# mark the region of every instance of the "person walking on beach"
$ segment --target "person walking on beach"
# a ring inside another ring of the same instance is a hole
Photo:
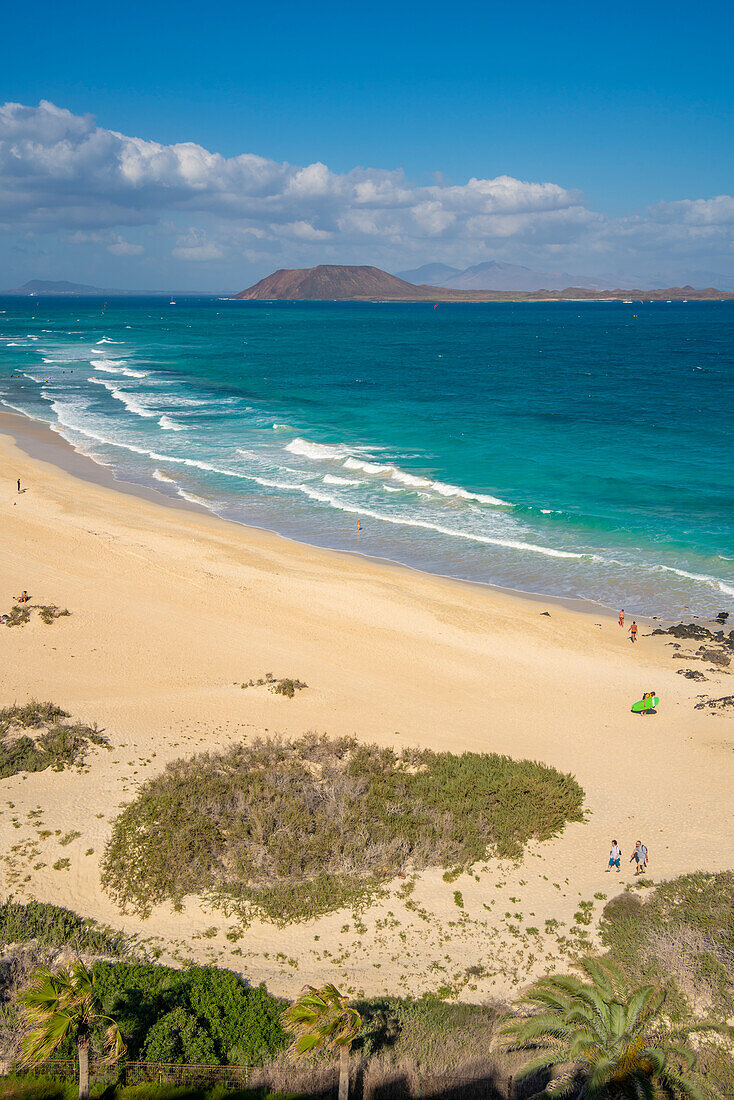
[[[636,641],[638,628],[636,622],[634,619],[629,630],[631,641],[634,644]]]
[[[625,614],[624,609],[621,609],[619,613],[619,626],[622,627],[624,626],[624,622]]]
[[[618,844],[616,839],[613,839],[611,847],[608,867],[606,870],[608,874],[614,866],[618,872],[620,872],[621,853],[621,849]]]
[[[641,841],[638,840],[629,862],[635,861],[636,865],[635,876],[638,876],[644,868],[643,847]],[[644,849],[644,853],[646,857],[646,849]]]
[[[639,865],[644,873],[647,869],[648,857],[648,852],[647,848],[644,843],[640,843],[640,850]]]
[[[21,491],[21,481],[19,477],[17,480],[17,490],[19,494]]]

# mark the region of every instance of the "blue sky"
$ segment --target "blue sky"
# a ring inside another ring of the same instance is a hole
[[[0,66],[0,100],[36,108],[43,99],[74,117],[93,115],[99,130],[169,146],[191,142],[227,161],[247,154],[298,168],[321,163],[332,173],[318,201],[263,193],[259,211],[250,184],[229,177],[227,204],[221,201],[221,177],[194,180],[193,192],[217,191],[220,199],[208,204],[181,193],[192,180],[169,177],[155,194],[142,195],[152,178],[136,179],[134,201],[116,191],[107,204],[98,178],[89,195],[95,213],[82,217],[87,153],[77,149],[74,203],[58,156],[68,139],[56,127],[40,137],[54,147],[44,164],[28,153],[20,177],[12,145],[24,137],[17,113],[5,129],[5,160],[0,154],[0,198],[8,185],[13,198],[0,213],[0,283],[40,275],[130,285],[230,288],[273,268],[319,262],[375,262],[395,270],[433,259],[461,266],[494,257],[554,270],[662,273],[701,269],[734,273],[734,200],[720,201],[734,194],[734,80],[730,52],[734,29],[733,5],[713,4],[696,11],[690,4],[607,5],[373,4],[368,7],[286,3],[258,8],[251,4],[133,3],[124,7],[76,1],[70,8],[44,2],[4,11]],[[399,196],[379,198],[380,217],[364,215],[371,203],[363,194],[348,196],[356,168],[403,178]],[[505,185],[501,202],[458,192],[470,180],[503,179],[558,188],[555,198],[518,189],[514,207]],[[50,217],[55,185],[70,208]],[[27,150],[39,143],[39,132],[31,127]],[[245,205],[236,200],[241,187],[250,188]],[[112,170],[95,161],[98,176]]]

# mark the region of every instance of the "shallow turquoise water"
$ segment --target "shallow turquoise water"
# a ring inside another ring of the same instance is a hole
[[[159,299],[84,300],[0,299],[0,399],[56,427],[76,448],[115,468],[120,477],[193,500],[226,518],[275,530],[303,541],[380,556],[449,575],[550,594],[590,598],[634,612],[672,616],[732,609],[734,593],[734,469],[731,426],[734,386],[734,303],[588,303],[449,305],[360,303],[253,303],[192,299],[170,304]]]

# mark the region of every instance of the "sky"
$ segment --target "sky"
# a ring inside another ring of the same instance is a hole
[[[610,273],[678,283],[694,273],[721,273],[734,280],[734,4],[558,5],[547,3],[372,3],[369,7],[327,3],[264,5],[155,0],[121,6],[78,1],[66,6],[41,2],[4,8],[0,41],[0,246],[0,289],[41,277],[136,289],[238,290],[275,269],[324,263],[372,263],[393,272],[435,261],[458,267],[493,259],[554,271],[594,275]]]

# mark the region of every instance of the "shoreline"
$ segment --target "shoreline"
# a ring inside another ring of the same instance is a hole
[[[45,422],[6,407],[0,407],[0,435],[7,434],[28,457],[47,462],[84,481],[168,507],[198,514],[238,528],[262,532],[296,546],[302,546],[330,555],[344,555],[424,576],[439,578],[450,583],[494,591],[536,603],[548,603],[588,615],[595,614],[616,619],[617,611],[609,605],[580,597],[555,596],[531,590],[515,589],[487,582],[466,579],[449,574],[425,570],[390,558],[368,554],[358,550],[337,549],[291,538],[274,530],[223,518],[193,501],[117,477],[112,467],[108,467],[79,451],[62,435]],[[658,615],[637,617],[643,625],[667,625],[675,621]],[[700,619],[700,615],[691,615],[690,619]]]
[[[506,996],[541,973],[565,964],[559,940],[572,925],[580,900],[593,900],[593,937],[606,899],[635,881],[627,864],[613,880],[605,873],[611,836],[619,836],[626,859],[638,836],[649,846],[654,881],[701,869],[722,870],[733,866],[734,826],[729,809],[734,772],[732,711],[696,710],[701,694],[715,699],[732,692],[731,671],[702,664],[695,640],[670,649],[671,639],[642,633],[634,647],[611,618],[335,551],[312,547],[157,498],[88,480],[26,453],[8,435],[0,435],[0,455],[6,475],[0,484],[0,612],[10,610],[11,594],[27,588],[33,604],[54,604],[71,614],[45,626],[35,615],[26,627],[0,628],[1,707],[34,699],[54,701],[75,719],[100,725],[111,745],[91,752],[83,769],[17,774],[2,780],[0,895],[51,902],[146,940],[172,964],[216,962],[287,996],[308,983],[332,981],[372,995],[434,993],[449,982],[467,1000]],[[257,919],[243,929],[201,897],[186,897],[182,910],[158,904],[148,919],[120,911],[100,886],[101,860],[119,809],[172,761],[204,752],[217,753],[265,734],[294,739],[309,731],[359,740],[396,750],[424,748],[439,752],[491,752],[550,765],[574,775],[584,790],[585,819],[548,842],[532,842],[519,863],[490,859],[447,883],[439,866],[418,874],[409,907],[399,879],[357,919],[347,910],[282,928]],[[241,684],[270,672],[308,684],[292,699]],[[651,687],[663,700],[654,719],[632,714],[629,706]],[[696,663],[705,684],[677,675],[684,667],[674,654]],[[538,937],[516,932],[501,914],[518,913]],[[469,987],[466,971],[478,964],[487,972]],[[558,931],[542,932],[543,921],[558,922]],[[454,892],[459,890],[465,903],[459,918]]]

